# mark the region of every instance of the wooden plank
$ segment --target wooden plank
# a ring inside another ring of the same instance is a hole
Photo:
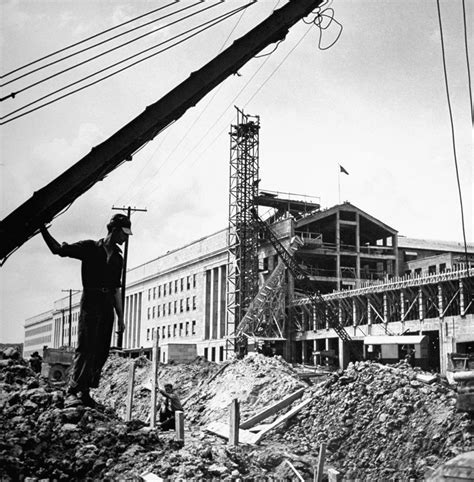
[[[221,422],[216,421],[211,423],[205,427],[205,431],[212,433],[226,439],[230,438],[229,437],[229,428],[228,424]],[[258,435],[248,431],[240,429],[239,432],[239,442],[246,444],[255,444],[255,440]]]
[[[317,482],[321,482],[323,478],[324,470],[324,466],[326,450],[326,443],[322,442],[320,446],[318,461],[317,471],[315,472],[314,481]]]
[[[240,426],[241,429],[247,429],[254,426],[259,422],[278,412],[279,411],[289,405],[294,401],[302,396],[305,389],[306,388],[302,388],[270,406],[265,408],[260,412],[243,422]]]
[[[167,479],[164,479],[156,475],[151,472],[145,472],[141,474],[140,473],[140,477],[143,481],[148,482],[166,482]]]
[[[417,380],[427,384],[435,383],[433,382],[437,381],[437,377],[436,375],[428,374],[418,374],[416,378]]]
[[[304,478],[303,478],[297,470],[289,460],[285,459],[285,463],[289,466],[296,476],[301,482],[305,482]]]
[[[156,420],[157,398],[158,380],[159,348],[159,337],[156,331],[153,345],[152,356],[152,373],[151,388],[150,425],[151,429],[156,427]]]
[[[135,377],[135,364],[133,360],[129,366],[128,386],[126,406],[125,421],[131,421],[132,417],[133,397],[134,393]]]
[[[239,436],[240,414],[240,408],[238,399],[233,398],[230,409],[230,416],[229,439],[229,445],[234,446],[238,446],[239,442]]]
[[[175,421],[176,439],[177,441],[184,442],[184,412],[182,411],[176,411],[175,414]]]
[[[271,424],[267,428],[256,434],[256,439],[255,443],[258,443],[263,437],[266,433],[282,424],[288,420],[300,411],[307,405],[312,401],[312,398],[308,398],[285,414],[281,416]]]

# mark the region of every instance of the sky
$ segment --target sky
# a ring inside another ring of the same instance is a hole
[[[462,242],[461,218],[448,107],[444,79],[436,0],[334,0],[330,5],[343,30],[334,22],[321,32],[314,24],[298,22],[275,50],[272,45],[221,84],[134,156],[75,201],[69,209],[53,221],[49,231],[62,243],[103,237],[113,206],[148,209],[132,215],[133,233],[129,250],[129,267],[133,267],[228,226],[229,126],[236,121],[235,105],[260,118],[260,188],[317,197],[324,208],[347,200],[400,232],[404,236]],[[30,197],[34,193],[151,105],[286,1],[262,0],[200,35],[119,74],[43,108],[0,126],[1,220]],[[173,1],[69,0],[3,0],[0,4],[1,25],[0,50],[2,75],[42,57],[163,5],[163,10],[131,24],[129,28],[189,6],[182,12],[1,87],[1,98],[139,35],[151,33],[144,38],[30,88],[0,103],[2,116],[83,77],[246,3],[240,0],[195,2],[186,0],[166,7]],[[14,253],[0,269],[0,342],[22,342],[25,319],[52,309],[54,301],[66,295],[62,290],[81,288],[79,261],[52,256],[40,236],[35,236]],[[458,165],[468,241],[473,241],[472,125],[461,0],[440,0]],[[474,2],[466,2],[468,37],[472,55]],[[214,6],[205,12],[171,26],[170,22],[203,8]],[[5,82],[44,64],[45,60],[1,80]],[[69,50],[47,60],[55,60],[75,50]],[[339,164],[350,174],[339,176]]]

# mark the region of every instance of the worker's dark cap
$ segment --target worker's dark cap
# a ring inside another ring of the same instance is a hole
[[[111,219],[108,225],[108,229],[119,228],[121,228],[124,233],[128,235],[132,235],[133,234],[131,230],[131,222],[128,217],[122,214],[115,214]]]
[[[173,388],[172,384],[171,383],[168,383],[164,384],[165,389],[167,387]]]

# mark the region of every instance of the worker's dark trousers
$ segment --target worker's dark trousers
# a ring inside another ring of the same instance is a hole
[[[70,382],[70,389],[74,391],[86,390],[98,387],[101,371],[109,353],[114,320],[113,293],[103,293],[99,291],[91,291],[85,290],[82,297],[78,328],[78,344],[76,349]]]

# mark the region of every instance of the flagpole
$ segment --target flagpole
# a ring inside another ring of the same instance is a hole
[[[340,168],[339,166],[338,173],[338,204],[342,203],[341,202],[340,185]]]

